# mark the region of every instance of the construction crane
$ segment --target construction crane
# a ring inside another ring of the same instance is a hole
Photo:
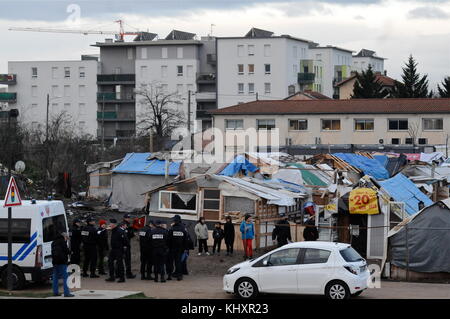
[[[124,40],[124,36],[129,35],[141,35],[143,32],[136,31],[132,32],[125,31],[123,26],[125,21],[121,20],[117,20],[113,22],[120,24],[119,25],[119,32],[115,31],[88,30],[61,29],[41,28],[19,27],[12,27],[7,30],[14,31],[18,31],[41,32],[65,33],[71,33],[82,34],[86,35],[91,34],[115,35],[116,39],[123,41]]]

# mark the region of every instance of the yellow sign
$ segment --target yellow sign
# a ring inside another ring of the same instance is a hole
[[[366,188],[359,188],[351,191],[349,198],[349,208],[350,214],[369,214],[367,215],[379,214],[379,210],[377,196],[377,192],[372,189]]]

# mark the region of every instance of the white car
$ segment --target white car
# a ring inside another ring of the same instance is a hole
[[[324,295],[331,299],[346,299],[352,296],[357,296],[368,287],[369,273],[366,262],[349,244],[326,242],[316,242],[306,241],[287,244],[253,260],[243,262],[230,268],[224,276],[223,281],[223,289],[228,293],[233,293],[241,298],[254,298],[260,293],[291,294]]]

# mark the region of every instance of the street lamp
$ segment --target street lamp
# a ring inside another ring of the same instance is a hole
[[[46,194],[46,198],[48,196],[47,183],[47,175],[48,167],[49,153],[48,142],[49,122],[49,109],[50,101],[53,100],[61,98],[62,97],[57,96],[50,99],[50,95],[48,94],[47,93],[47,98],[46,117],[46,133],[45,140],[46,156],[45,161],[44,180],[44,190]]]

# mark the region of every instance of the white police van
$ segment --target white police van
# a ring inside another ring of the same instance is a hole
[[[26,281],[41,282],[48,280],[51,276],[53,270],[51,254],[51,244],[57,234],[63,232],[67,232],[67,221],[64,206],[61,201],[22,201],[22,205],[13,207],[12,210],[12,233],[13,237],[12,250],[12,256],[14,285],[14,289],[21,289],[25,285]],[[0,276],[3,286],[7,285],[8,243],[8,208],[3,207],[5,201],[0,201]]]

